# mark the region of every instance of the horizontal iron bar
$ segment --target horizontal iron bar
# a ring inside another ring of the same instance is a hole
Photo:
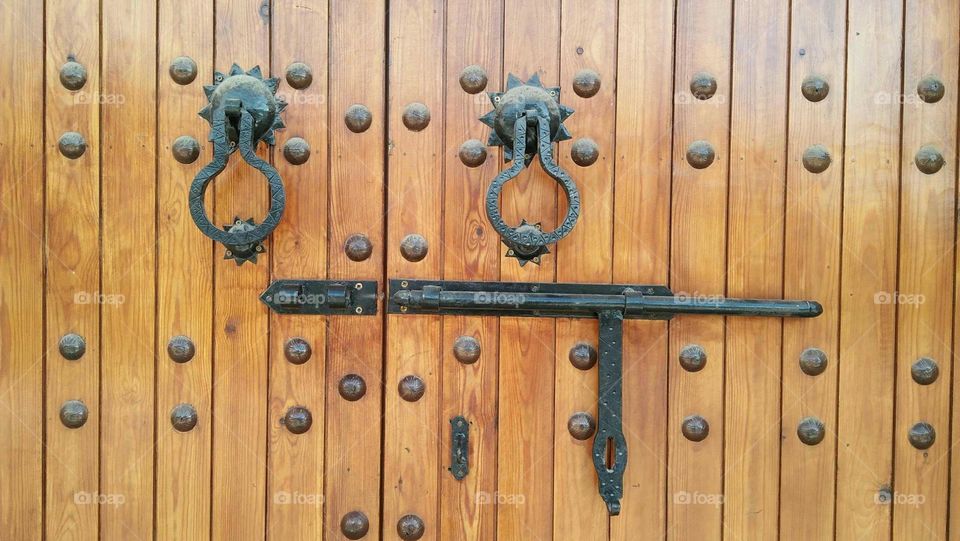
[[[814,301],[731,299],[716,297],[698,297],[676,296],[665,286],[642,286],[595,284],[551,284],[488,282],[470,282],[391,280],[388,313],[482,314],[539,317],[596,317],[601,311],[618,310],[628,319],[668,319],[677,314],[790,317],[814,317],[822,313],[822,307]]]

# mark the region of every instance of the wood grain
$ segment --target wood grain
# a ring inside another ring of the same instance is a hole
[[[212,535],[214,539],[261,539],[265,536],[267,427],[268,321],[267,310],[257,297],[268,284],[270,263],[274,256],[270,242],[263,242],[266,250],[257,264],[236,265],[235,261],[223,258],[224,247],[218,244],[214,253],[214,288],[213,336],[214,340],[213,377]],[[270,13],[259,0],[228,1],[217,0],[215,6],[215,69],[226,74],[234,62],[246,71],[258,65],[265,76],[271,72],[269,52]],[[266,184],[261,175],[235,156],[224,172],[215,180],[212,188],[215,205],[213,224],[222,225],[252,218],[259,224],[265,217],[269,202]],[[258,153],[263,159],[268,155],[264,145],[259,145]],[[269,419],[271,425],[278,423],[280,419]]]
[[[565,123],[575,139],[560,144],[557,153],[558,163],[577,182],[581,197],[582,212],[576,228],[556,248],[557,282],[611,282],[613,266],[613,175],[615,151],[617,32],[596,33],[596,28],[617,28],[618,3],[609,1],[564,0],[561,4],[562,22],[560,44],[561,102],[577,111]],[[598,346],[598,323],[593,320],[557,319],[556,324],[555,368],[554,469],[554,538],[569,537],[586,540],[607,538],[609,513],[599,495],[597,476],[593,463],[593,438],[581,441],[572,437],[567,427],[568,418],[576,412],[589,412],[596,420],[598,393],[598,367],[585,372],[573,366],[568,359],[570,349],[582,341]],[[575,76],[582,68],[598,72],[601,82],[600,92],[590,98],[581,98],[572,89]],[[593,165],[581,168],[571,158],[571,144],[581,138],[592,139],[599,148],[599,157]],[[567,209],[562,195],[558,207],[560,222]]]
[[[287,198],[285,216],[273,235],[273,275],[277,278],[326,278],[327,233],[327,57],[328,5],[326,1],[282,0],[272,4],[272,62],[274,75],[281,78],[279,93],[289,105],[283,116],[286,129],[279,132],[274,153],[276,167],[284,181]],[[286,315],[271,313],[269,396],[267,417],[270,422],[267,476],[267,538],[272,539],[317,539],[323,536],[323,500],[325,424],[324,390],[326,347],[326,325],[321,317],[306,315]],[[295,435],[277,421],[293,406],[304,406],[311,412],[313,425],[306,433]],[[311,86],[297,91],[286,84],[285,71],[292,62],[304,62],[310,67],[313,79]],[[309,159],[301,165],[292,165],[284,158],[283,147],[293,137],[303,138],[311,147]],[[312,355],[303,365],[287,362],[284,354],[286,342],[299,337],[311,345]]]
[[[384,224],[385,48],[386,5],[383,0],[335,0],[330,3],[329,88],[329,147],[328,271],[330,279],[376,279],[382,292],[384,263],[383,232]],[[340,539],[339,524],[345,514],[352,511],[363,512],[369,521],[369,537],[375,538],[380,529],[381,453],[383,357],[383,317],[334,316],[329,318],[326,381],[327,422],[325,472],[325,527],[327,539]],[[372,125],[365,132],[356,134],[347,129],[342,117],[352,104],[364,104],[372,112]],[[361,262],[353,262],[344,255],[344,243],[352,234],[364,234],[370,239],[373,248],[371,257]],[[338,393],[338,381],[349,373],[363,377],[367,387],[366,395],[355,403],[344,400]]]
[[[553,534],[554,408],[556,327],[555,320],[542,318],[524,319],[502,317],[500,321],[499,396],[498,495],[504,503],[498,506],[497,539],[550,539]],[[532,43],[560,43],[560,0],[508,0],[504,3],[503,58],[503,82],[510,72],[525,81],[536,73],[545,86],[559,86],[559,51],[554,47],[533,47]],[[532,223],[541,222],[544,230],[549,231],[556,227],[558,189],[553,181],[535,163],[504,187],[501,197],[501,210],[507,223],[516,226],[524,219]],[[541,265],[531,263],[521,268],[514,258],[501,257],[501,279],[508,281],[553,282],[556,276],[556,248],[550,247],[554,253],[543,257]],[[519,13],[535,13],[537,16],[506,16]],[[504,255],[506,251],[501,243],[499,252]]]
[[[672,153],[674,30],[674,2],[660,1],[643,4],[629,2],[621,3],[618,18],[615,184],[616,192],[614,213],[613,278],[615,283],[664,284],[668,282],[670,242],[670,216]],[[677,369],[668,357],[667,323],[658,321],[624,321],[623,423],[629,456],[625,477],[621,516],[611,519],[611,539],[621,541],[664,538],[666,531],[667,447],[668,416],[667,371]]]
[[[99,494],[100,342],[100,305],[94,301],[100,293],[100,97],[99,5],[97,1],[85,0],[78,2],[51,2],[46,5],[45,117],[46,207],[46,312],[45,349],[47,353],[45,427],[45,536],[51,539],[88,539],[97,537],[99,529]],[[59,68],[72,56],[87,69],[87,81],[79,91],[69,92],[59,82]],[[80,400],[88,407],[88,421],[79,429],[67,429],[59,419],[60,408],[66,400]],[[77,333],[86,340],[86,353],[77,362],[65,360],[58,352],[58,341],[67,333]],[[87,144],[86,152],[76,160],[67,159],[58,151],[58,139],[67,131],[80,132]],[[59,30],[70,27],[69,33]]]
[[[732,6],[730,2],[713,2],[706,6],[683,0],[677,8],[673,158],[670,285],[675,294],[703,298],[724,294],[725,278],[726,242],[728,171],[730,165],[729,134],[731,28]],[[680,316],[670,323],[670,359],[672,364],[686,345],[699,345],[706,351],[706,366],[699,373],[675,369],[670,371],[669,452],[667,539],[720,539],[722,508],[718,505],[723,493],[724,392],[723,387],[725,321],[713,316]],[[697,140],[708,141],[717,155],[712,164],[703,169],[694,169],[685,158],[688,147]],[[688,441],[681,433],[683,419],[700,414],[709,424],[709,435],[701,442]],[[694,98],[689,89],[691,80],[699,73],[708,73],[716,79],[717,93],[707,101]]]
[[[728,217],[727,294],[733,297],[780,298],[783,285],[783,227],[785,179],[789,26],[790,16],[788,4],[758,0],[735,3],[731,95],[730,167]],[[771,318],[728,318],[727,324],[725,388],[724,495],[723,515],[724,537],[747,540],[776,538],[778,530],[780,451],[781,319]]]
[[[780,537],[787,540],[832,539],[834,528],[834,503],[836,446],[837,362],[840,295],[840,268],[844,122],[845,21],[846,3],[833,0],[811,0],[793,3],[790,52],[789,121],[784,256],[784,298],[818,300],[825,312],[817,318],[784,320],[783,337],[781,458],[780,491]],[[825,424],[824,440],[813,446],[802,443],[795,432],[799,424],[805,417],[815,417]],[[809,172],[802,164],[803,153],[813,145],[821,145],[829,151],[832,163],[820,174]],[[825,371],[816,377],[805,374],[799,364],[801,354],[808,348],[820,349],[828,359]],[[810,77],[822,77],[831,87],[823,101],[813,102],[802,96],[803,82]]]
[[[915,422],[928,422],[939,434],[946,434],[950,423],[952,363],[947,360],[951,358],[954,300],[947,294],[954,282],[956,195],[957,98],[955,92],[934,103],[924,103],[918,96],[917,87],[922,79],[932,74],[940,78],[944,87],[957,88],[958,58],[957,51],[960,35],[960,10],[954,2],[910,2],[905,5],[904,37],[902,135],[900,154],[901,189],[900,194],[899,273],[897,288],[902,301],[897,304],[896,393],[894,444],[894,465],[893,538],[946,539],[947,527],[951,446],[939,438],[929,450],[922,451],[913,447],[906,436]],[[946,164],[935,174],[921,173],[913,159],[924,144],[941,149]],[[911,366],[920,358],[934,359],[940,369],[939,377],[932,385],[918,385],[911,376]],[[910,495],[923,495],[922,505],[911,505]]]
[[[440,418],[440,539],[447,541],[478,541],[493,538],[496,532],[497,474],[498,317],[442,317],[443,334],[440,381],[443,389]],[[499,40],[463,39],[462,31],[476,32],[476,36],[501,34],[503,21],[502,4],[460,0],[447,3],[445,61],[445,114],[443,198],[443,278],[450,280],[495,280],[499,279],[500,243],[485,214],[484,199],[486,184],[497,174],[500,154],[490,146],[485,164],[475,168],[465,166],[458,156],[460,144],[471,138],[486,143],[488,128],[477,120],[492,107],[485,93],[469,94],[459,84],[460,73],[467,66],[480,65],[488,77],[487,90],[500,88],[502,46]],[[460,481],[444,470],[450,465],[449,420],[460,414],[470,421],[469,474]],[[453,355],[454,345],[459,336],[473,336],[481,346],[481,357],[471,365],[458,362]]]
[[[0,116],[11,120],[0,127],[0,175],[4,180],[0,193],[0,252],[5,255],[0,262],[0,479],[0,522],[11,539],[41,540],[43,529],[43,464],[44,274],[44,71],[39,68],[44,63],[43,10],[31,2],[19,1],[0,6],[0,32],[8,40],[0,55]],[[46,362],[58,362],[55,351]]]
[[[212,146],[207,142],[210,126],[196,113],[208,103],[201,87],[213,80],[213,2],[209,0],[162,0],[159,10],[157,85],[158,143],[157,169],[158,177],[157,317],[156,498],[156,538],[166,540],[208,538],[211,530],[211,436],[213,268],[214,246],[195,226],[189,214],[187,194],[194,176],[212,157]],[[172,155],[172,143],[182,135],[192,136],[201,144],[200,157],[192,164],[179,164]],[[198,77],[188,85],[179,85],[169,75],[169,66],[178,56],[189,56],[197,65]],[[175,431],[170,421],[171,411],[179,404],[191,404],[198,413],[197,426],[188,432]],[[174,362],[165,351],[170,339],[177,336],[187,336],[195,346],[194,358],[186,363]]]

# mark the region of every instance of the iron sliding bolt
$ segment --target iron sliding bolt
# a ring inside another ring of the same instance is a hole
[[[611,515],[619,515],[623,493],[623,476],[627,461],[627,447],[622,428],[623,319],[648,319],[667,320],[678,314],[768,317],[816,317],[822,313],[822,306],[814,301],[739,299],[714,298],[698,299],[675,295],[665,286],[637,285],[426,281],[390,280],[389,313],[411,314],[490,315],[538,317],[599,318],[598,393],[598,420],[592,451],[594,466],[598,476],[599,492]]]

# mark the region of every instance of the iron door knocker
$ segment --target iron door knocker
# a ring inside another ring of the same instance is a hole
[[[569,234],[576,224],[580,211],[580,196],[574,180],[554,161],[552,143],[570,139],[571,135],[563,123],[574,111],[559,102],[560,87],[545,88],[536,73],[525,84],[510,73],[507,84],[507,91],[488,93],[495,109],[481,117],[481,121],[492,128],[487,144],[493,146],[503,146],[505,161],[512,161],[512,165],[495,177],[488,187],[485,203],[488,218],[508,249],[507,256],[516,258],[521,266],[531,261],[539,265],[542,255],[549,253],[548,245],[556,243]],[[507,225],[500,212],[499,198],[505,184],[518,176],[523,169],[531,163],[535,154],[539,155],[540,164],[546,173],[562,187],[568,201],[567,213],[561,224],[554,231],[544,232],[540,223],[530,223],[525,218],[517,228]]]
[[[216,71],[215,84],[203,87],[209,102],[199,114],[211,124],[210,140],[214,148],[214,159],[200,170],[194,179],[189,192],[189,205],[191,216],[202,234],[226,246],[225,259],[234,259],[239,266],[247,261],[256,262],[258,254],[264,251],[263,241],[277,226],[284,212],[285,198],[283,183],[277,170],[256,154],[257,143],[262,140],[269,145],[274,145],[274,130],[284,127],[279,114],[287,104],[275,98],[279,82],[277,78],[263,79],[259,65],[246,73],[234,63],[228,76]],[[212,180],[224,170],[230,155],[238,148],[244,161],[263,175],[268,182],[271,202],[266,218],[259,225],[251,218],[244,220],[237,217],[233,223],[218,228],[208,218],[203,205],[205,193]]]

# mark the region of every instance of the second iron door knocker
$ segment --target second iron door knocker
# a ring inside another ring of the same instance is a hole
[[[576,224],[580,211],[580,196],[574,181],[554,160],[552,143],[572,138],[563,123],[574,111],[559,102],[560,87],[545,88],[536,73],[525,83],[510,73],[506,92],[492,92],[488,94],[495,109],[480,118],[481,122],[493,128],[487,145],[504,147],[504,161],[512,161],[511,166],[500,173],[490,184],[487,191],[485,203],[488,218],[508,249],[507,256],[516,258],[522,267],[529,261],[539,264],[543,255],[549,253],[548,245],[556,243],[570,233]],[[508,226],[502,216],[499,204],[500,195],[506,182],[516,178],[532,161],[535,155],[539,155],[539,160],[544,171],[562,187],[568,201],[567,213],[561,224],[554,231],[544,232],[539,222],[529,222],[524,218],[517,227]]]
[[[235,63],[227,76],[216,71],[214,84],[204,87],[209,103],[199,114],[211,124],[209,140],[213,142],[214,158],[195,176],[189,192],[189,206],[191,215],[198,228],[208,237],[224,245],[226,249],[225,258],[235,260],[238,266],[247,261],[256,262],[258,254],[264,251],[263,241],[277,226],[283,214],[285,203],[284,187],[278,171],[256,154],[256,147],[261,140],[270,145],[274,145],[274,130],[284,127],[279,114],[287,105],[274,97],[280,80],[276,78],[264,79],[258,65],[246,73]],[[204,209],[204,195],[212,180],[224,170],[231,154],[238,149],[244,161],[263,175],[269,184],[270,208],[264,221],[258,225],[252,218],[244,219],[236,217],[232,223],[219,228],[210,221]]]

